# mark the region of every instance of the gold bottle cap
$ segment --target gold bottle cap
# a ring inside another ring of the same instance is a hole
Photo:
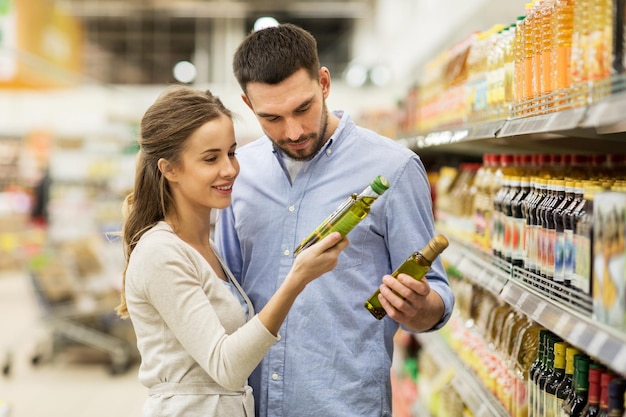
[[[431,262],[441,253],[448,247],[449,243],[446,237],[440,234],[433,237],[421,252],[422,256]]]

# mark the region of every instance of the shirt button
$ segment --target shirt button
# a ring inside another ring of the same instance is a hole
[[[330,155],[332,153],[332,149],[330,148],[329,147],[326,151],[327,155]]]
[[[284,251],[284,255],[287,256],[291,254],[289,253],[291,253],[289,249],[285,249]]]
[[[291,205],[293,206],[289,206],[288,209],[290,212],[294,212],[295,210],[295,206]]]
[[[272,378],[273,380],[277,380],[279,379],[279,375],[277,373],[273,373],[275,374],[272,374]]]

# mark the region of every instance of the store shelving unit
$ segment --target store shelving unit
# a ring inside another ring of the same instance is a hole
[[[532,320],[549,329],[572,345],[579,348],[620,374],[626,374],[626,334],[599,323],[591,318],[579,309],[571,306],[567,303],[552,299],[534,285],[537,281],[527,280],[527,275],[518,268],[513,268],[498,258],[461,242],[452,240],[450,247],[442,255],[446,262],[455,266],[469,280],[475,284],[486,289],[526,315]]]
[[[483,122],[458,125],[400,138],[400,142],[419,153],[427,152],[447,152],[471,155],[480,155],[487,152],[521,152],[525,151],[562,153],[564,148],[582,152],[600,152],[609,153],[623,150],[626,139],[626,122],[623,115],[626,108],[626,91],[622,91],[626,84],[626,76],[606,81],[613,88],[621,90],[613,94],[594,98],[591,92],[590,97],[585,99],[586,104],[577,107],[524,117],[512,117],[501,120],[487,120]]]
[[[399,142],[421,155],[461,155],[465,157],[479,157],[486,153],[584,153],[623,154],[626,150],[626,121],[623,116],[626,108],[626,76],[622,75],[593,86],[576,106],[543,113],[539,111],[515,117],[516,110],[512,108],[507,119],[487,119],[482,122],[451,126],[400,138]],[[571,295],[568,290],[517,267],[465,240],[457,238],[449,231],[450,246],[442,256],[446,263],[455,267],[469,281],[510,305],[536,323],[548,329],[619,374],[626,376],[626,333],[607,326],[593,319],[591,313],[592,298]],[[438,333],[416,335],[425,349],[445,367],[453,366],[455,370],[452,385],[475,416],[501,416],[508,415],[498,400],[482,383]],[[414,415],[425,416],[423,404],[416,404]]]

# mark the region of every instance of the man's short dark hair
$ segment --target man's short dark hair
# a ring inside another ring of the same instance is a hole
[[[302,68],[306,69],[312,79],[317,78],[320,66],[316,40],[309,32],[295,25],[287,23],[276,26],[265,28],[251,33],[244,39],[235,52],[233,60],[233,72],[240,86],[245,94],[249,82],[259,82],[267,84],[278,84]]]

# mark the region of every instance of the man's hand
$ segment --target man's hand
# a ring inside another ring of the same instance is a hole
[[[399,323],[414,331],[425,331],[430,329],[436,325],[442,317],[445,310],[443,302],[441,298],[435,291],[431,291],[428,281],[425,277],[420,280],[416,280],[408,275],[400,273],[397,279],[390,275],[383,276],[383,283],[380,287],[380,292],[379,299],[381,304],[386,311],[388,316]]]

